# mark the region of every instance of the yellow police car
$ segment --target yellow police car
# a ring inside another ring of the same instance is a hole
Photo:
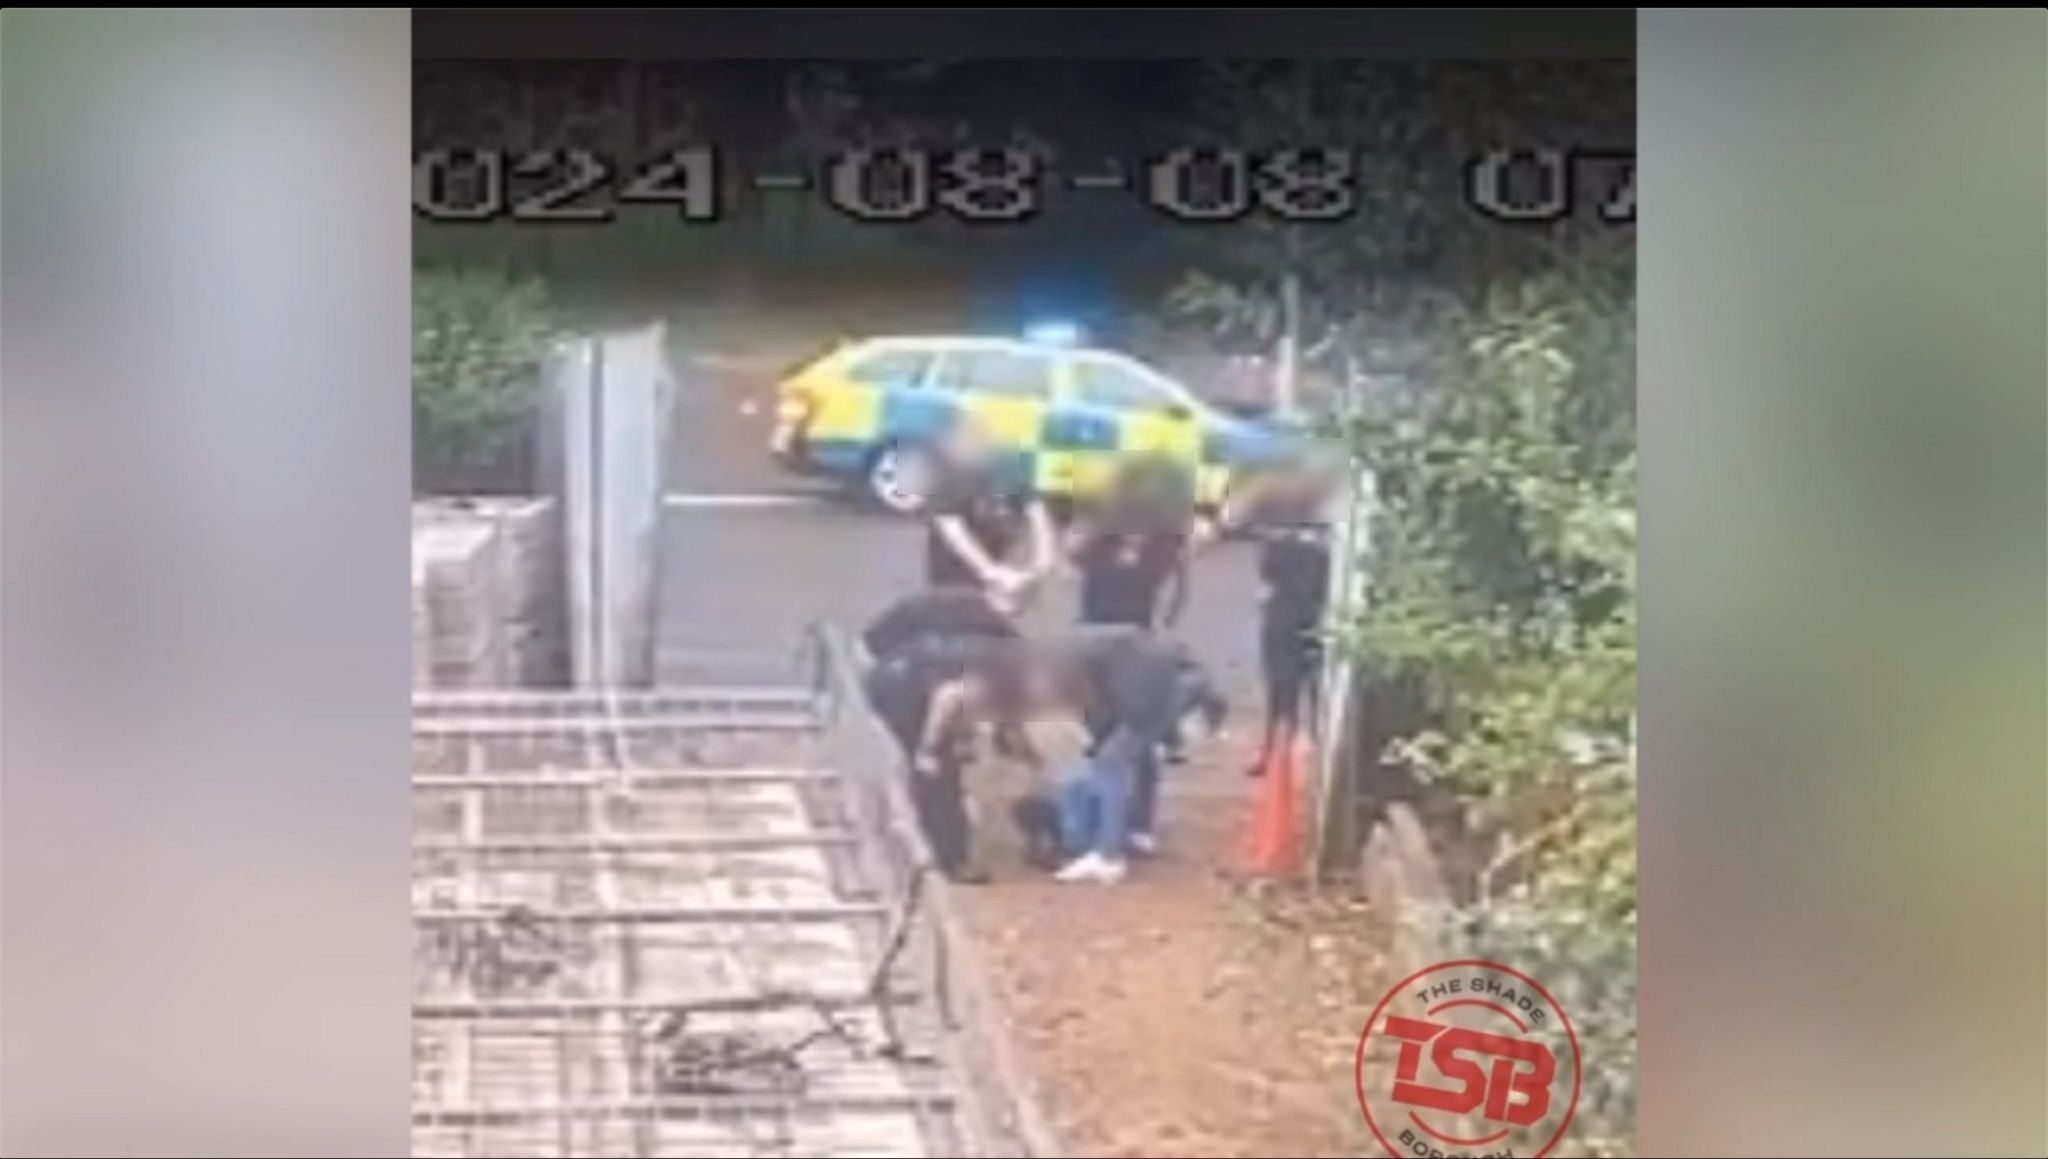
[[[841,478],[887,509],[911,514],[924,506],[933,478],[932,443],[965,413],[998,448],[1000,466],[1010,481],[1053,501],[1085,502],[1101,494],[1123,462],[1136,455],[1167,455],[1191,467],[1199,504],[1213,510],[1240,478],[1289,454],[1293,437],[1274,426],[1229,415],[1202,401],[1181,384],[1122,353],[1003,337],[875,337],[843,345],[797,371],[781,384],[770,450],[792,472]]]

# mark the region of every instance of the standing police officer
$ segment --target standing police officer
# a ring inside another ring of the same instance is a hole
[[[959,416],[937,445],[936,476],[928,509],[925,582],[932,587],[973,587],[985,590],[999,607],[1013,612],[1021,607],[1033,586],[1052,568],[1056,540],[1051,517],[1044,503],[1024,481],[1002,479],[993,447],[970,417]],[[1030,562],[1020,567],[1007,560],[1027,534],[1030,541]]]

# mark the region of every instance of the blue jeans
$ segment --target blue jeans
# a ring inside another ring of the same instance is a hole
[[[1112,777],[1104,779],[1091,763],[1071,774],[1063,783],[1058,794],[1059,842],[1062,854],[1071,857],[1094,851],[1115,857],[1122,857],[1121,847],[1104,843],[1109,833],[1127,826],[1129,795]]]
[[[1109,858],[1123,859],[1134,826],[1149,828],[1157,780],[1155,740],[1129,728],[1117,728],[1106,738],[1093,757],[1063,783],[1059,795],[1061,845],[1070,854],[1092,851]]]

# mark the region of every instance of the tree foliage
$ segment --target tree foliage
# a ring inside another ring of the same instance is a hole
[[[1625,399],[1632,395],[1632,342],[1616,342],[1608,300],[1561,273],[1493,294],[1485,307],[1453,328],[1456,376],[1425,393],[1380,400],[1353,428],[1354,447],[1379,480],[1363,601],[1350,610],[1343,641],[1360,664],[1417,680],[1426,691],[1432,726],[1397,740],[1393,753],[1423,779],[1454,792],[1494,849],[1471,905],[1455,912],[1440,935],[1455,953],[1514,963],[1549,984],[1578,1025],[1588,1079],[1576,1134],[1600,1154],[1628,1151],[1634,1115],[1636,870],[1635,665],[1635,455]]]
[[[503,453],[522,430],[531,413],[538,383],[538,370],[552,332],[547,295],[540,282],[487,270],[416,270],[413,286],[413,439],[416,468],[473,467]]]
[[[1288,222],[1256,214],[1228,229],[1203,232],[1204,251],[1165,306],[1165,315],[1267,347],[1278,333],[1280,276],[1291,273],[1302,287],[1301,330],[1306,364],[1332,383],[1354,383],[1374,367],[1396,362],[1411,370],[1442,349],[1417,335],[1445,327],[1493,286],[1543,274],[1613,244],[1613,229],[1586,212],[1537,228],[1506,226],[1477,212],[1468,185],[1471,161],[1488,150],[1543,148],[1623,149],[1634,142],[1633,67],[1625,62],[1225,62],[1206,65],[1203,112],[1189,134],[1216,147],[1257,152],[1306,147],[1343,148],[1353,160],[1355,209],[1345,222]]]

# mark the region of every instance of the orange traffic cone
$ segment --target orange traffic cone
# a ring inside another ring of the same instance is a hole
[[[1297,801],[1297,767],[1295,737],[1291,729],[1284,732],[1267,753],[1244,851],[1247,872],[1257,875],[1277,877],[1292,875],[1299,870],[1302,858],[1301,837]]]

